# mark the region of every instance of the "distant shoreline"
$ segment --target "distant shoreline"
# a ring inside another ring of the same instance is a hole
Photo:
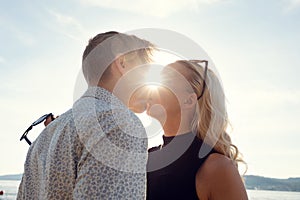
[[[24,174],[12,174],[8,175],[4,175],[0,176],[0,180],[21,180],[22,179],[22,175]]]
[[[293,178],[283,179],[271,178],[259,176],[249,175],[245,175],[247,176],[244,176],[246,187],[246,189],[255,190],[259,190],[278,191],[287,191],[300,192],[300,178]]]
[[[300,192],[300,177],[284,179],[271,178],[259,176],[251,175],[245,175],[244,178],[247,190],[258,190],[275,191],[296,192]],[[7,181],[11,180],[20,181],[22,178],[22,174],[12,174],[10,175],[4,175],[0,176],[0,180]]]

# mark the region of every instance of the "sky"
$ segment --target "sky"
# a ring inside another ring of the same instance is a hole
[[[18,1],[1,1],[0,14],[0,113],[0,127],[1,131],[0,150],[1,154],[0,175],[22,173],[27,151],[29,146],[24,142],[19,141],[20,136],[31,123],[43,114],[51,112],[58,115],[70,109],[74,101],[74,89],[77,78],[80,73],[82,53],[89,39],[98,33],[112,30],[123,32],[145,28],[167,29],[184,35],[199,44],[207,53],[213,61],[222,79],[227,99],[227,106],[232,128],[230,134],[234,142],[239,148],[248,164],[247,174],[278,178],[300,177],[300,109],[300,82],[298,77],[300,73],[300,0],[252,0],[164,0],[141,1],[77,0],[51,1],[22,0]],[[43,128],[42,123],[30,132],[29,138],[35,139]]]

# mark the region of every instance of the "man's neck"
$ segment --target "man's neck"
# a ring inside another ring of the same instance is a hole
[[[113,79],[108,80],[102,81],[100,79],[98,86],[103,88],[110,92],[114,95],[125,105],[127,105],[127,101],[124,99],[124,95],[120,91],[116,90],[116,86],[117,80]]]

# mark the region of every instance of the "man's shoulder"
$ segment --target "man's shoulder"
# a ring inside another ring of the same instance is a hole
[[[60,127],[64,126],[68,126],[73,123],[73,118],[72,109],[70,109],[65,112],[66,113],[61,114],[50,123],[46,126],[44,130],[48,130],[52,132],[57,129],[58,125]]]

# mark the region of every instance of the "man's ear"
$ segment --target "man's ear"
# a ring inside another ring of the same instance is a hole
[[[123,75],[127,72],[127,71],[124,59],[124,56],[121,55],[117,57],[114,61],[114,63],[116,70],[120,72],[122,76]]]
[[[194,93],[192,93],[188,95],[185,99],[183,103],[185,109],[186,108],[194,108],[194,107],[197,103],[198,102],[197,97],[198,96]]]

